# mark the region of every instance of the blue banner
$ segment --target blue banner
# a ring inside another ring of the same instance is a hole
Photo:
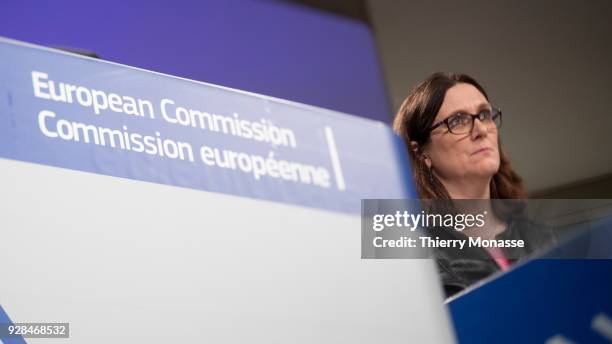
[[[404,144],[385,124],[310,106],[161,74],[3,39],[0,44],[0,157],[126,178],[356,214],[360,212],[360,198],[415,198]]]
[[[13,335],[15,336],[5,337],[0,337],[0,341],[4,344],[26,344],[25,339],[24,341],[23,336],[19,335]],[[0,324],[6,324],[4,325],[12,324],[14,324],[13,323],[6,312],[4,310],[2,306],[0,306]]]
[[[611,257],[612,218],[592,221],[590,230],[549,252],[545,257],[550,258],[531,261],[451,301],[449,306],[459,341],[473,343],[599,343],[603,344],[612,342],[612,259],[553,259],[549,257],[561,257],[564,252],[568,257],[581,256]]]

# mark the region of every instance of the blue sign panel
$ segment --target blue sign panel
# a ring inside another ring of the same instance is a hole
[[[0,342],[2,342],[2,344],[27,344],[21,335],[13,335],[9,337],[0,337]],[[1,305],[0,308],[0,324],[3,324],[3,326],[7,326],[13,323],[6,312],[5,311]]]
[[[449,306],[459,341],[473,343],[547,343],[551,344],[574,343],[612,343],[612,259],[542,259],[530,262],[450,302]],[[571,257],[580,255],[586,256],[610,257],[610,240],[612,233],[612,219],[594,222],[591,230],[556,249],[550,253],[549,257],[561,257],[560,253],[565,252]]]
[[[0,157],[120,177],[350,213],[359,213],[361,198],[409,198],[415,196],[403,143],[385,124],[310,106],[183,79],[7,40],[0,40]]]

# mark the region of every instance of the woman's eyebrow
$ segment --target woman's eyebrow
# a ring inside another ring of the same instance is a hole
[[[483,102],[479,104],[475,107],[479,110],[486,109],[491,109],[492,107],[490,103],[486,102]],[[471,112],[466,109],[468,108],[460,108],[451,112],[449,115],[450,116],[454,115],[458,113],[467,113]]]

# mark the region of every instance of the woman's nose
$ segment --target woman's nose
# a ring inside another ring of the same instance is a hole
[[[480,120],[474,117],[474,121],[472,130],[471,135],[473,139],[475,139],[482,136],[482,137],[486,137],[488,133],[487,127],[485,123],[484,123]]]

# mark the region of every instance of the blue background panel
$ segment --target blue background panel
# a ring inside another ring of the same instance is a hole
[[[109,0],[98,2],[67,0],[49,2],[25,0],[7,0],[0,3],[0,36],[48,46],[76,48],[95,52],[105,59],[150,70],[245,90],[323,107],[386,122],[390,122],[390,109],[371,33],[364,23],[281,1],[249,0],[159,1],[136,0],[132,1]]]

